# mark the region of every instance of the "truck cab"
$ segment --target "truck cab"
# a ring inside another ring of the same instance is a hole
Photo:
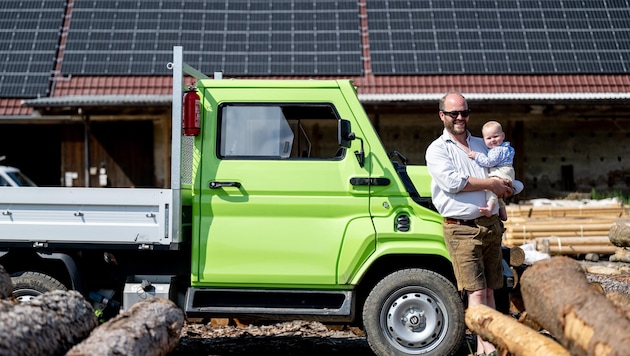
[[[366,329],[369,343],[378,354],[426,352],[445,355],[461,343],[463,328],[463,307],[454,287],[451,268],[442,233],[442,218],[432,207],[429,193],[430,177],[424,169],[396,161],[400,153],[388,154],[357,98],[354,84],[348,80],[273,81],[261,80],[220,80],[204,79],[196,82],[201,104],[201,131],[194,139],[192,201],[192,242],[191,288],[187,291],[185,311],[188,315],[233,314],[260,317],[271,314],[283,319],[310,317],[329,322],[360,322]]]

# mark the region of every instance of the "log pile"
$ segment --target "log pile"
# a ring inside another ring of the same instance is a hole
[[[630,215],[628,215],[628,208],[622,204],[611,201],[610,205],[596,205],[558,206],[546,205],[542,206],[524,205],[507,205],[508,219],[505,224],[504,244],[509,247],[533,244],[537,251],[553,255],[615,255],[619,250],[620,245],[615,243],[613,236],[617,239],[628,239],[625,243],[630,246]],[[626,225],[622,224],[623,221],[629,221]]]
[[[0,264],[0,355],[115,355],[153,355],[157,356],[170,354],[178,344],[184,323],[184,313],[171,301],[161,298],[150,298],[137,303],[127,310],[99,326],[92,306],[78,291],[55,291],[44,293],[25,302],[20,302],[10,298],[13,288],[10,277]]]
[[[536,262],[522,273],[521,290],[525,311],[519,320],[483,306],[469,307],[466,312],[466,325],[475,333],[494,344],[503,352],[514,356],[525,355],[626,355],[630,347],[630,340],[627,336],[627,332],[630,328],[629,312],[627,306],[630,295],[620,294],[615,292],[604,295],[601,288],[595,288],[588,280],[585,272],[577,261],[565,256],[558,256]],[[541,336],[539,328],[549,333],[553,337]]]

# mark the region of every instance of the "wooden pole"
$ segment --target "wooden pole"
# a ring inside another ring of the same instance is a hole
[[[472,332],[495,345],[501,350],[507,351],[514,356],[534,356],[543,355],[570,356],[569,352],[556,342],[525,325],[521,324],[513,318],[484,305],[474,305],[467,308],[465,316],[466,325],[470,328]]]

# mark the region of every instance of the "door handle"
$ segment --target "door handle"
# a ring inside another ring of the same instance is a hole
[[[350,179],[350,184],[354,186],[386,186],[390,184],[390,179],[381,177],[382,178],[376,178],[358,177],[354,177]]]
[[[241,187],[241,183],[239,182],[226,182],[213,181],[209,182],[209,188],[212,189],[217,189],[227,187],[232,187],[239,188]]]

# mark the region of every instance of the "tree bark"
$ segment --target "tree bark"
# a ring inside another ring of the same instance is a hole
[[[5,299],[11,296],[13,291],[13,285],[10,276],[6,271],[2,265],[0,265],[0,299]]]
[[[612,302],[616,306],[620,313],[626,316],[626,318],[630,319],[630,295],[628,294],[617,292],[611,292],[606,294],[606,298]]]
[[[472,332],[480,336],[484,339],[492,343],[501,350],[507,351],[514,356],[534,356],[541,355],[570,356],[569,352],[560,345],[551,339],[543,335],[525,325],[521,324],[513,318],[484,305],[475,305],[468,307],[465,317],[466,325],[470,328]]]
[[[74,345],[89,335],[90,331],[98,325],[92,306],[77,291],[53,291],[38,296],[27,302],[13,303],[5,300],[1,301],[0,310],[0,355],[62,355]]]
[[[627,333],[630,328],[630,321],[615,309],[614,304],[603,295],[590,286],[585,274],[579,263],[571,258],[560,256],[536,262],[524,272],[521,281],[521,291],[526,309],[530,317],[548,331],[573,355],[626,355],[630,347],[630,340]]]
[[[184,313],[172,302],[163,298],[154,297],[142,301],[135,304],[129,309],[121,313],[107,322],[96,328],[88,338],[68,351],[67,356],[90,355],[137,355],[152,356],[167,355],[173,351],[179,342],[181,330],[184,324]]]
[[[621,220],[612,225],[609,232],[609,236],[610,242],[614,245],[618,247],[630,247],[630,222],[626,220]]]

